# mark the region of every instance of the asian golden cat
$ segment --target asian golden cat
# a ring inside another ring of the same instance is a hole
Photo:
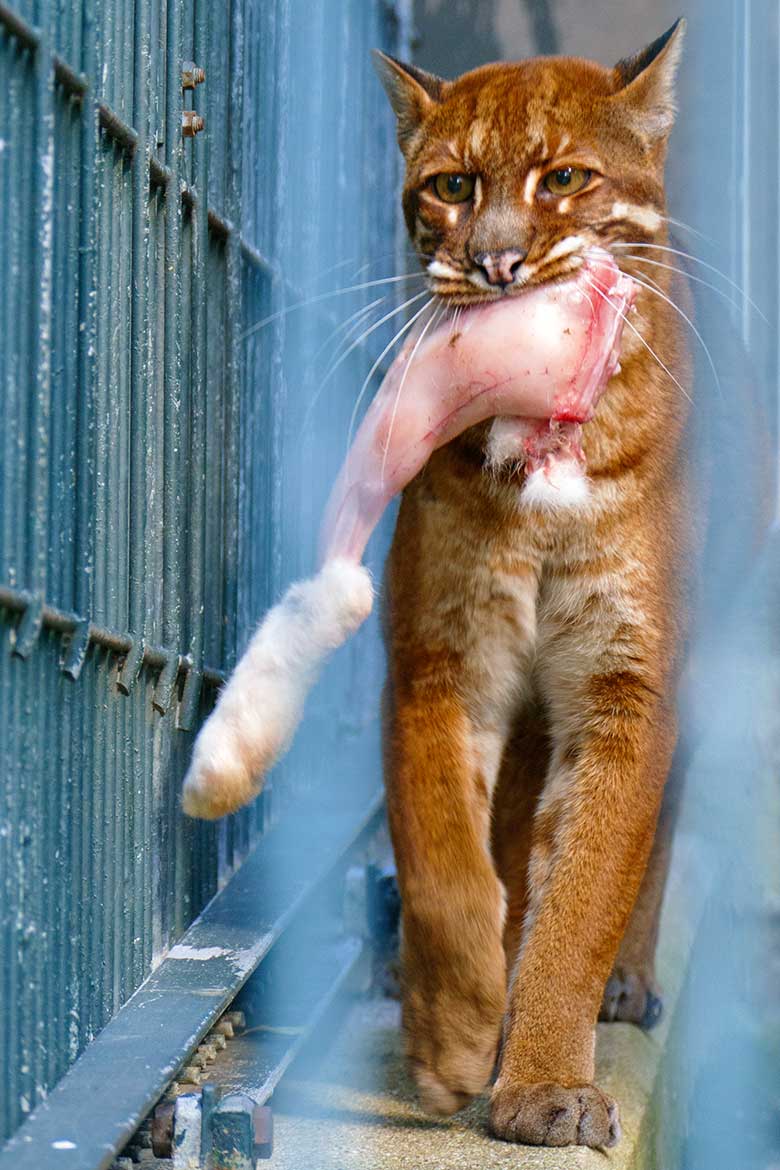
[[[487,1085],[501,1050],[491,1106],[491,1129],[502,1138],[534,1144],[608,1147],[619,1139],[618,1107],[594,1083],[594,1039],[597,1017],[651,1023],[659,1007],[653,980],[653,948],[667,846],[665,833],[652,845],[676,739],[675,693],[685,639],[692,505],[686,441],[692,374],[683,322],[669,301],[687,303],[686,282],[672,271],[643,264],[669,244],[663,167],[675,110],[674,83],[685,29],[681,21],[645,51],[611,69],[578,59],[550,58],[484,66],[450,83],[378,54],[378,69],[398,119],[398,137],[406,166],[403,205],[409,232],[439,298],[459,306],[506,296],[573,272],[591,247],[606,248],[639,283],[637,310],[624,334],[621,363],[582,439],[590,486],[588,500],[521,500],[525,469],[490,460],[490,423],[472,429],[436,453],[404,493],[386,576],[386,785],[403,904],[404,1026],[407,1050],[424,1107],[446,1114],[457,1110]]]

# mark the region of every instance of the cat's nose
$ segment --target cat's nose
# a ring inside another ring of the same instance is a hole
[[[505,287],[514,283],[518,271],[528,254],[527,250],[511,249],[505,249],[498,252],[481,252],[474,256],[474,262],[484,275],[490,285]]]

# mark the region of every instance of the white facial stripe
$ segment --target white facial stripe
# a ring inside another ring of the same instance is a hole
[[[484,147],[487,129],[483,122],[477,118],[473,123],[470,132],[468,143],[468,151],[473,155],[479,155]]]
[[[557,242],[548,252],[544,258],[547,262],[565,257],[579,250],[585,243],[584,237],[574,235],[563,239]]]
[[[526,179],[524,189],[524,201],[529,206],[533,205],[539,180],[541,176],[541,168],[536,167],[531,169]]]
[[[460,279],[463,274],[454,268],[438,260],[433,260],[428,266],[428,272],[431,276],[443,279]]]
[[[473,202],[474,210],[478,211],[482,203],[483,191],[481,176],[477,174],[475,182],[473,197]]]
[[[663,217],[653,209],[621,202],[615,202],[612,207],[611,214],[616,219],[626,219],[650,232],[655,232],[659,230],[663,222]]]

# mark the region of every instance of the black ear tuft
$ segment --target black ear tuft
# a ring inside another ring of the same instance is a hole
[[[407,76],[422,87],[434,102],[440,99],[442,87],[444,83],[442,79],[411,64],[405,63],[394,57],[374,48],[372,54],[374,65],[381,80],[390,97],[389,90],[394,90],[399,83],[403,84],[403,75]]]
[[[628,85],[644,71],[662,52],[679,31],[680,35],[679,40],[682,41],[686,25],[685,19],[681,17],[662,35],[636,55],[622,59],[615,67],[620,76],[624,86]]]
[[[373,50],[372,55],[376,70],[398,120],[398,136],[400,147],[404,149],[429,110],[440,100],[444,84],[442,79],[415,66],[404,63],[378,50]]]
[[[673,125],[676,111],[675,83],[682,52],[686,23],[682,17],[665,33],[637,55],[620,61],[614,68],[621,88],[615,99],[621,101],[627,109],[632,108],[646,135],[651,140],[658,140],[667,136]]]

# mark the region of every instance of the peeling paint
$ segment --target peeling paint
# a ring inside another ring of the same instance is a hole
[[[228,949],[217,947],[195,947],[184,944],[177,944],[168,953],[168,959],[200,961],[206,961],[216,958],[226,958],[233,960],[235,954]]]

